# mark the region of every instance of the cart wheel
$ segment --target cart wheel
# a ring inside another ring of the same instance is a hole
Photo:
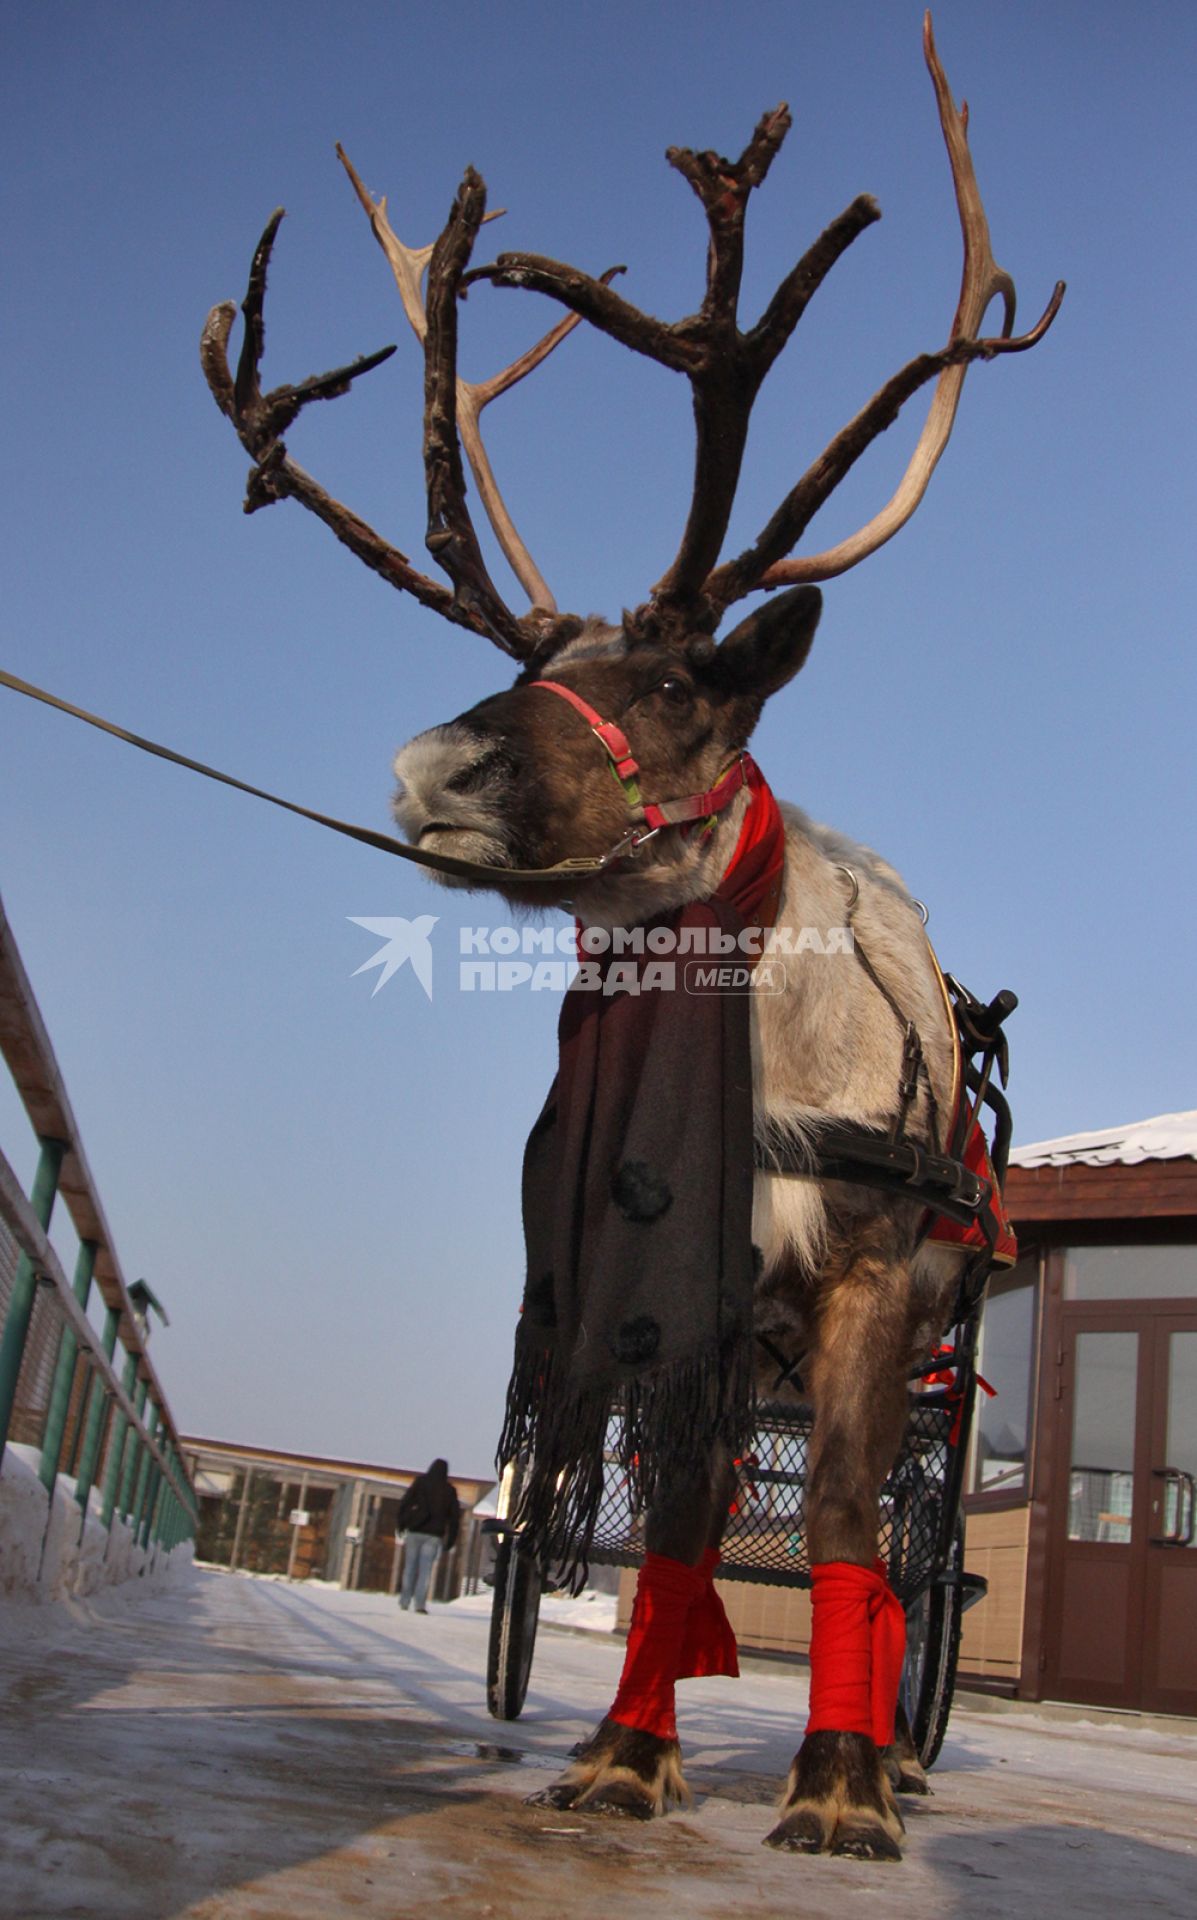
[[[505,1533],[498,1548],[494,1571],[494,1596],[488,1650],[487,1681],[487,1705],[492,1716],[505,1720],[518,1719],[526,1698],[537,1629],[541,1589],[540,1571],[535,1559],[522,1548],[517,1534]]]
[[[954,1692],[962,1622],[962,1599],[960,1585],[934,1582],[907,1608],[906,1653],[900,1691],[918,1757],[925,1769],[935,1765],[946,1733]],[[963,1562],[963,1519],[958,1521],[945,1572],[958,1574]]]

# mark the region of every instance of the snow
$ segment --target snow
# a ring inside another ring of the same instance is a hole
[[[1109,1164],[1135,1165],[1147,1160],[1197,1158],[1197,1109],[1158,1116],[1106,1130],[1079,1133],[1015,1148],[1009,1155],[1010,1164],[1026,1168],[1080,1164],[1097,1166]]]
[[[610,1634],[615,1628],[618,1596],[588,1589],[576,1597],[563,1593],[548,1593],[541,1597],[539,1625],[575,1631],[585,1631]],[[462,1597],[453,1603],[454,1617],[480,1616],[489,1621],[493,1605],[493,1591],[487,1588],[475,1595]]]
[[[563,1914],[630,1915],[632,1920],[789,1920],[875,1913],[889,1920],[1016,1920],[1023,1914],[1182,1916],[1197,1911],[1197,1729],[1194,1725],[957,1706],[930,1800],[906,1801],[907,1858],[898,1866],[774,1854],[760,1845],[806,1714],[806,1675],[798,1668],[750,1659],[740,1680],[686,1681],[679,1690],[679,1717],[695,1806],[644,1826],[527,1805],[609,1704],[621,1659],[619,1639],[596,1633],[540,1629],[525,1714],[515,1723],[492,1721],[484,1703],[488,1608],[473,1600],[406,1615],[386,1596],[198,1570],[187,1585],[154,1592],[138,1581],[39,1612],[37,1632],[10,1609],[0,1631],[0,1785],[7,1816],[0,1844],[0,1917],[21,1920],[84,1914],[94,1920],[436,1920],[436,1916],[556,1920]],[[603,1597],[571,1603],[597,1620]]]
[[[38,1604],[59,1602],[90,1594],[105,1586],[137,1581],[160,1587],[189,1577],[193,1550],[188,1542],[167,1553],[161,1547],[141,1548],[133,1538],[133,1529],[117,1516],[109,1533],[101,1524],[102,1495],[97,1487],[91,1490],[85,1516],[76,1501],[76,1481],[60,1474],[52,1501],[38,1474],[40,1449],[9,1442],[0,1461],[0,1597]]]

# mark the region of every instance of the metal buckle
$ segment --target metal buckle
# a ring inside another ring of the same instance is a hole
[[[635,828],[629,838],[629,851],[634,855],[638,853],[641,847],[657,835],[661,830],[660,826],[650,828],[643,833]]]

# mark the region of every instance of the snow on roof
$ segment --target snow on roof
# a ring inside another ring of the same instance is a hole
[[[1009,1154],[1010,1164],[1026,1168],[1080,1164],[1096,1166],[1111,1164],[1135,1165],[1145,1161],[1197,1157],[1197,1109],[1153,1117],[1102,1131],[1084,1132],[1018,1147]]]

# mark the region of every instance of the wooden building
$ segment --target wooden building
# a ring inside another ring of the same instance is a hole
[[[967,1503],[967,1562],[991,1582],[988,1599],[966,1615],[961,1674],[1024,1698],[1189,1714],[1197,1713],[1197,1148],[1197,1110],[1020,1148],[1013,1155],[1007,1191],[1021,1244],[1019,1265],[992,1285],[985,1310],[980,1366],[1000,1392],[979,1405]]]
[[[1007,1191],[1021,1246],[1017,1266],[991,1281],[981,1329],[980,1371],[997,1391],[992,1400],[979,1393],[966,1480],[966,1566],[988,1578],[988,1597],[965,1614],[959,1683],[1029,1700],[1051,1699],[1138,1710],[1197,1714],[1197,1118],[1194,1111],[1025,1147],[1013,1153]],[[810,1593],[801,1588],[727,1581],[719,1589],[742,1647],[801,1654],[809,1647]],[[624,1573],[620,1593],[620,1623],[629,1619],[635,1574]]]
[[[200,1510],[196,1544],[196,1560],[234,1570],[325,1580],[352,1589],[397,1592],[402,1569],[402,1541],[396,1530],[396,1511],[402,1495],[419,1471],[183,1436],[180,1447],[195,1481]],[[494,1486],[493,1480],[450,1474],[463,1511],[456,1548],[439,1560],[432,1597],[450,1600],[475,1578],[482,1545],[475,1507]]]

